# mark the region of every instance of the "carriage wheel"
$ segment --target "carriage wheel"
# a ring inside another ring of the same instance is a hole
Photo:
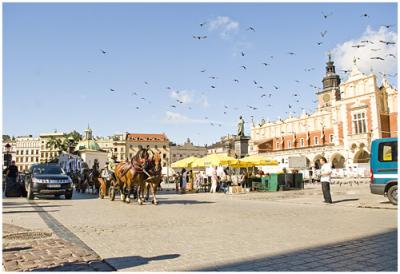
[[[114,201],[115,197],[115,188],[112,186],[110,186],[109,191],[109,197],[110,201]]]

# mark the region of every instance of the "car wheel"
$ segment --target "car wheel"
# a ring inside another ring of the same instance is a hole
[[[65,199],[72,199],[72,191],[70,192],[66,192],[65,195]]]
[[[394,205],[397,205],[397,185],[394,185],[390,187],[387,193],[388,198],[390,202]]]
[[[33,200],[34,199],[34,195],[32,190],[31,188],[31,184],[28,184],[27,194],[26,198],[29,200]]]

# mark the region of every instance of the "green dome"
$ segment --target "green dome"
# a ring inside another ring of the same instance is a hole
[[[100,146],[93,140],[82,140],[76,145],[75,150],[77,151],[86,150],[90,150],[97,151],[101,150]]]

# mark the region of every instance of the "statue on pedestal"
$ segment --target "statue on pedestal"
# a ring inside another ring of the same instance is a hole
[[[245,123],[242,117],[243,116],[240,116],[237,127],[238,131],[237,129],[237,134],[239,137],[243,137],[244,135],[244,123]]]

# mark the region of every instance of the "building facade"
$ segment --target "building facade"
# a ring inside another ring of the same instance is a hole
[[[40,134],[39,138],[40,140],[40,161],[41,163],[45,163],[55,159],[61,153],[60,149],[55,147],[51,145],[50,140],[54,139],[58,139],[63,142],[65,138],[65,134],[61,132],[55,132],[53,133],[48,133]]]
[[[15,145],[15,157],[14,159],[19,170],[20,171],[25,171],[29,169],[31,165],[40,162],[40,138],[36,137],[32,137],[32,135],[27,136],[21,136],[16,138]]]
[[[229,135],[221,137],[220,141],[217,142],[208,146],[207,147],[207,154],[222,154],[233,157],[237,158],[237,155],[235,155],[235,140],[237,139],[237,135]]]
[[[154,151],[160,152],[162,161],[161,160],[162,167],[170,166],[171,162],[170,153],[170,141],[164,133],[158,134],[130,133],[126,133],[126,146],[125,150],[126,152],[126,156],[130,159],[137,153],[140,147],[146,148],[147,147]]]
[[[191,142],[189,137],[183,145],[177,145],[173,143],[170,144],[171,163],[173,163],[179,160],[192,156],[198,157],[202,157],[207,155],[207,148],[203,146],[196,146]]]
[[[282,163],[287,163],[290,156],[305,156],[309,165],[319,167],[318,160],[324,156],[336,169],[356,164],[365,164],[369,162],[370,146],[372,140],[379,138],[397,136],[397,90],[389,84],[384,77],[380,86],[378,86],[375,74],[366,75],[359,71],[354,59],[352,70],[347,80],[342,83],[340,77],[336,74],[334,63],[329,56],[326,68],[326,74],[322,81],[323,89],[317,93],[318,106],[315,112],[311,114],[302,113],[298,118],[290,116],[286,119],[272,122],[264,121],[259,125],[251,127],[251,139],[249,145],[250,154],[263,154]]]

